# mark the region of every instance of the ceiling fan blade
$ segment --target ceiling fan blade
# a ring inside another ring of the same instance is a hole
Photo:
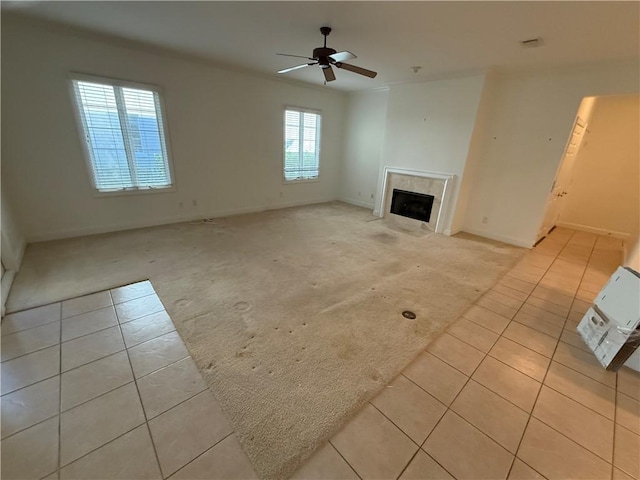
[[[299,69],[312,65],[316,65],[313,63],[309,63],[307,64],[303,64],[288,68],[281,70],[280,70],[276,73],[281,74],[287,73],[298,69]]]
[[[327,66],[322,69],[325,77],[325,80],[328,82],[334,81],[336,79],[335,75],[331,66]]]
[[[276,55],[283,56],[293,57],[298,58],[302,58],[310,60],[313,60],[313,58],[308,57],[304,56],[292,55],[293,54],[276,53]]]
[[[333,60],[335,62],[343,62],[343,61],[357,58],[358,57],[354,54],[348,51],[341,51],[343,52],[338,52],[329,56],[329,58]]]
[[[336,62],[334,65],[339,68],[341,68],[352,72],[372,78],[375,78],[378,73],[364,68],[340,62]]]

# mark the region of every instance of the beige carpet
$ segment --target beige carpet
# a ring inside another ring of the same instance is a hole
[[[221,219],[208,223],[187,223],[30,245],[8,301],[10,312],[148,278],[151,280],[197,364],[225,410],[258,474],[265,479],[287,477],[325,440],[337,430],[481,294],[493,285],[525,251],[468,235],[450,237],[397,229],[364,210],[338,202]],[[404,309],[416,312],[416,320],[407,320],[400,314]]]

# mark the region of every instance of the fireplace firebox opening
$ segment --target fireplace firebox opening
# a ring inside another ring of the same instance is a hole
[[[431,195],[412,192],[397,189],[393,189],[392,200],[390,210],[391,213],[425,222],[430,222],[431,213],[435,197]]]

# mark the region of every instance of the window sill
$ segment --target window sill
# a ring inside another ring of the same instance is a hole
[[[288,180],[284,179],[283,178],[282,183],[286,185],[288,184],[307,183],[314,183],[319,181],[319,177],[315,177],[317,178],[309,179],[304,179]]]
[[[132,189],[112,191],[103,191],[93,190],[93,196],[97,198],[116,197],[124,196],[141,195],[153,194],[168,193],[172,193],[176,191],[175,185],[170,187],[154,188],[136,189]]]

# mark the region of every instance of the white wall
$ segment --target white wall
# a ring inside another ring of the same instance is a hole
[[[341,173],[341,182],[340,199],[347,202],[367,207],[374,209],[377,192],[379,167],[381,163],[385,132],[388,97],[388,89],[378,89],[364,92],[356,92],[349,94],[344,145],[343,163]]]
[[[491,105],[494,100],[495,93],[495,83],[493,80],[493,72],[488,72],[483,83],[483,88],[477,110],[476,118],[470,142],[467,158],[462,177],[459,183],[459,190],[457,204],[453,216],[451,226],[451,233],[454,234],[463,229],[471,193],[475,184],[478,175],[482,167],[482,146],[488,134],[488,130],[490,122]]]
[[[625,243],[625,252],[624,265],[632,268],[638,272],[640,272],[640,235],[636,235],[636,236]]]
[[[221,69],[208,64],[176,56],[164,55],[38,22],[19,19],[2,14],[2,166],[8,197],[28,241],[56,238],[292,205],[326,201],[337,198],[341,163],[346,95],[327,89],[300,86],[271,79]],[[68,91],[68,72],[80,72],[160,85],[163,89],[177,188],[177,192],[99,198],[94,196],[90,185]],[[282,112],[285,105],[303,106],[321,110],[323,114],[320,177],[318,182],[283,185],[282,180]]]
[[[5,189],[3,185],[1,194],[0,243],[0,254],[2,261],[2,275],[0,287],[0,315],[4,316],[5,312],[5,304],[9,294],[15,275],[20,268],[26,244],[25,239],[17,223],[10,205],[5,196]]]
[[[16,221],[12,207],[5,194],[5,189],[3,185],[1,196],[1,256],[3,265],[7,270],[18,271],[20,267],[24,251],[26,244],[25,239],[19,226]]]
[[[568,192],[560,217],[560,225],[631,238],[636,236],[640,225],[640,96],[608,96],[596,98],[585,137],[576,158],[572,174],[573,181],[569,187]]]
[[[583,96],[638,93],[640,83],[638,64],[623,65],[600,65],[589,68],[504,75],[496,75],[492,80],[495,93],[490,109],[488,130],[481,148],[481,164],[469,198],[464,230],[521,245],[532,245],[543,217],[547,196],[551,186],[577,111]],[[488,219],[486,224],[481,223],[484,216]]]
[[[378,176],[378,192],[382,192],[383,170],[385,166],[456,175],[449,203],[449,210],[446,214],[447,221],[444,226],[445,233],[451,230],[461,180],[463,176],[484,84],[485,75],[476,75],[462,78],[396,85],[390,87],[388,103],[385,138],[382,161]]]

